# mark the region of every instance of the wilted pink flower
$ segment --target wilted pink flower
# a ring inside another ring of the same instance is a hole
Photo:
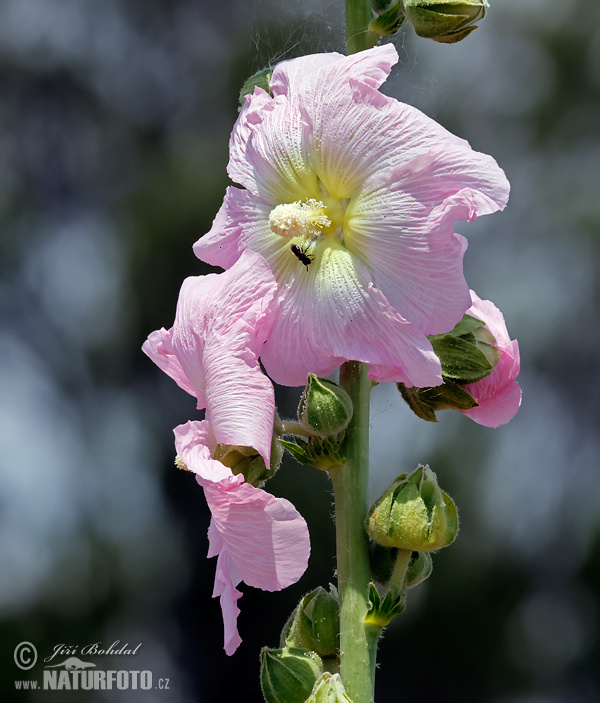
[[[207,421],[187,423],[174,429],[177,453],[188,469],[196,473],[197,482],[203,487],[212,518],[208,533],[210,546],[208,557],[218,556],[213,597],[220,597],[224,626],[225,653],[232,655],[242,641],[237,630],[238,600],[242,594],[236,587],[242,580],[248,585],[268,591],[280,590],[297,581],[305,571],[310,551],[309,537],[306,523],[290,502],[282,498],[276,498],[265,491],[245,482],[242,475],[234,476],[229,468],[212,458],[217,444],[213,424]]]
[[[277,284],[265,260],[257,254],[248,250],[226,273],[187,278],[181,288],[174,326],[168,331],[163,329],[153,332],[143,346],[143,351],[182,388],[197,398],[199,409],[207,408],[207,418],[212,421],[218,443],[254,447],[269,464],[275,406],[272,383],[261,371],[258,358],[271,325],[270,307]]]
[[[287,385],[304,385],[308,372],[326,376],[349,358],[370,363],[370,377],[380,381],[401,381],[407,385],[428,386],[442,383],[440,364],[426,336],[446,332],[458,322],[471,303],[461,264],[467,241],[453,230],[454,222],[494,212],[506,204],[509,187],[504,174],[491,157],[473,151],[470,146],[415,109],[381,94],[378,90],[398,58],[394,46],[386,45],[346,57],[336,53],[307,56],[280,63],[273,71],[269,94],[258,88],[247,99],[231,135],[228,173],[243,189],[230,187],[210,232],[194,244],[197,257],[225,268],[231,267],[248,248],[265,256],[278,282],[277,305],[270,334],[260,356],[272,379]]]
[[[496,346],[501,352],[500,359],[491,374],[480,381],[471,384],[467,384],[463,387],[474,397],[478,404],[475,408],[461,412],[479,424],[494,428],[506,423],[515,415],[521,403],[521,389],[516,381],[520,368],[520,360],[518,342],[510,339],[502,313],[491,301],[481,299],[471,290],[472,304],[467,313],[483,322],[496,340]]]

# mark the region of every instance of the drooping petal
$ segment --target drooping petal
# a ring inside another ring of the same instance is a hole
[[[215,528],[220,533],[224,546],[236,568],[237,573],[246,584],[263,590],[272,591],[280,590],[296,582],[306,570],[310,549],[308,530],[306,522],[290,502],[283,498],[278,498],[248,483],[236,483],[224,481],[217,484],[205,482],[204,486],[206,498],[212,514]],[[197,481],[203,481],[198,475]]]
[[[237,602],[243,594],[236,587],[241,579],[237,573],[229,552],[225,549],[219,552],[216,568],[213,597],[220,597],[220,602],[224,627],[224,650],[229,657],[234,653],[242,641],[237,628],[237,618],[240,612]],[[211,531],[209,530],[209,540]]]
[[[196,422],[192,421],[178,427],[174,431],[177,452],[203,489],[212,517],[209,529],[209,546],[208,557],[218,556],[213,596],[220,596],[225,630],[225,649],[228,655],[234,652],[241,640],[237,631],[236,620],[240,612],[236,602],[242,594],[236,588],[242,579],[248,585],[270,591],[280,590],[296,582],[305,571],[310,553],[310,542],[306,522],[288,500],[274,496],[245,482],[242,475],[233,476],[232,470],[212,458],[217,439],[211,421]]]
[[[191,395],[197,397],[199,406],[205,408],[206,401],[202,392],[194,387],[189,381],[182,368],[178,358],[173,351],[171,342],[172,338],[172,330],[168,331],[162,328],[152,333],[151,333],[142,347],[142,351],[163,371],[173,379],[180,387]]]
[[[262,354],[263,364],[273,379],[288,386],[305,384],[307,372],[328,375],[345,360],[358,360],[371,364],[370,377],[378,381],[401,380],[408,385],[429,386],[442,383],[440,364],[425,335],[398,314],[381,292],[370,282],[372,275],[368,268],[341,246],[324,248],[318,267],[296,277],[291,286],[281,293],[278,317]],[[293,365],[288,363],[287,359],[293,359]]]
[[[255,447],[269,465],[274,413],[274,394],[271,382],[260,370],[258,357],[269,332],[273,310],[269,308],[276,289],[275,278],[263,257],[247,249],[226,273],[185,279],[180,293],[174,327],[167,333],[159,333],[166,351],[161,355],[152,350],[159,345],[152,334],[146,346],[159,365],[172,375],[183,388],[197,397],[199,408],[206,407],[218,443]]]
[[[478,382],[465,385],[465,389],[478,401],[478,407],[461,412],[479,424],[494,428],[506,423],[515,415],[521,403],[521,390],[516,380],[521,367],[518,342],[510,339],[502,313],[491,301],[482,300],[471,290],[472,304],[467,313],[484,322],[496,340],[496,346],[502,352],[499,361],[491,374]]]

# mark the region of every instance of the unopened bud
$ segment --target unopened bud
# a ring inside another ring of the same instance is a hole
[[[320,586],[303,597],[284,627],[281,637],[281,647],[298,647],[314,651],[322,657],[338,656],[339,650],[339,608],[336,588],[331,584],[329,592]]]
[[[486,0],[404,0],[404,11],[407,19],[413,26],[417,35],[425,38],[429,38],[441,43],[455,43],[462,40],[476,28],[475,23],[485,16],[485,9],[489,6]]]
[[[449,545],[455,539],[458,529],[458,517],[455,505],[451,498],[439,488],[436,475],[428,466],[421,466],[411,475],[403,474],[396,479],[371,509],[366,525],[367,532],[375,541],[384,546],[415,551],[435,551]]]
[[[350,397],[342,388],[328,378],[324,378],[309,374],[307,384],[301,397],[298,409],[298,418],[303,427],[312,434],[323,436],[335,435],[346,429],[352,417],[353,407]]]
[[[267,703],[304,703],[310,695],[316,682],[324,671],[320,657],[314,652],[304,649],[297,648],[271,649],[264,647],[261,651],[261,672],[260,676],[262,692]]]

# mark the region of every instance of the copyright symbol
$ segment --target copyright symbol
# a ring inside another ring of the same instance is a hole
[[[22,642],[17,645],[14,651],[14,659],[17,666],[23,670],[29,670],[34,666],[37,660],[37,652],[35,646],[29,642]]]

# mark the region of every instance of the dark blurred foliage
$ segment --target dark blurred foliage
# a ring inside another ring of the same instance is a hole
[[[245,78],[268,63],[316,51],[344,49],[341,7],[336,2],[138,0],[6,0],[0,6],[0,597],[2,701],[46,701],[52,694],[15,691],[13,681],[28,678],[12,661],[18,642],[32,641],[43,658],[58,644],[144,643],[135,665],[170,679],[170,691],[54,694],[69,700],[259,701],[258,656],[261,645],[276,646],[282,624],[302,594],[335,578],[331,492],[325,474],[286,462],[268,488],[292,500],[310,524],[313,551],[308,571],[298,585],[273,595],[244,587],[239,625],[244,642],[232,658],[224,656],[219,602],[211,599],[215,560],[206,561],[208,514],[201,492],[189,475],[174,470],[171,428],[198,415],[193,402],[143,356],[139,349],[148,332],[171,324],[182,278],[212,270],[193,256],[190,245],[209,228],[226,188],[227,141],[237,114],[237,94]],[[400,473],[427,461],[461,508],[462,531],[455,545],[434,557],[433,577],[409,594],[408,609],[382,639],[377,693],[379,702],[590,703],[599,700],[600,498],[598,420],[598,248],[600,228],[600,6],[588,0],[495,0],[478,31],[452,48],[416,39],[407,28],[396,40],[401,59],[384,90],[419,107],[480,150],[495,155],[514,186],[507,211],[460,229],[470,237],[465,269],[473,289],[498,303],[522,349],[524,404],[513,423],[494,432],[446,413],[434,428],[412,417],[392,388],[375,388],[373,407],[373,499]],[[278,389],[281,413],[291,415],[298,397],[294,389]],[[42,677],[40,661],[29,678]],[[130,668],[124,656],[114,668]]]

